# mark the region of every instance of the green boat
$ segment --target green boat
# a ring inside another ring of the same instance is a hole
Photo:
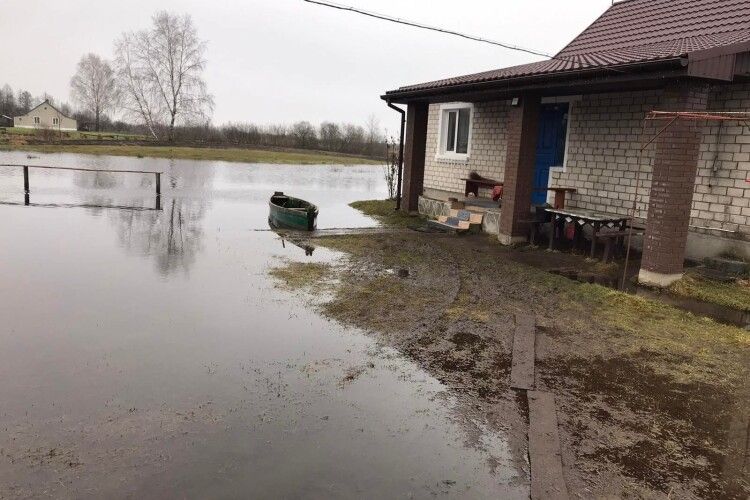
[[[269,224],[273,227],[279,227],[300,230],[311,231],[315,230],[317,221],[318,209],[315,205],[304,200],[285,195],[283,192],[275,192],[272,196],[269,203]]]

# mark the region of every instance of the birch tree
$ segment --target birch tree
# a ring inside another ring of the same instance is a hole
[[[204,56],[207,44],[200,39],[189,15],[178,15],[163,11],[154,15],[150,29],[122,35],[116,46],[118,75],[122,83],[129,109],[136,113],[156,138],[160,126],[166,126],[170,142],[174,139],[175,124],[205,121],[213,110],[213,97],[208,93],[203,74],[206,63]]]
[[[77,70],[71,81],[71,94],[74,101],[82,110],[91,114],[94,118],[96,131],[100,131],[100,119],[102,114],[114,110],[118,99],[118,90],[113,69],[107,61],[95,54],[90,53],[83,56],[77,66]]]

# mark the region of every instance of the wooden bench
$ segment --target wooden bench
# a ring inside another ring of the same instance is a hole
[[[465,181],[465,196],[467,197],[471,194],[478,198],[478,192],[480,187],[486,187],[491,189],[497,186],[501,186],[505,185],[502,181],[498,181],[480,176],[480,175],[471,175],[467,178],[461,178],[461,180]]]
[[[596,240],[604,242],[604,248],[602,258],[603,263],[608,263],[612,258],[618,249],[623,247],[626,239],[630,233],[630,229],[627,228],[623,230],[599,232],[596,236]],[[640,236],[644,234],[644,228],[632,227],[632,236]]]

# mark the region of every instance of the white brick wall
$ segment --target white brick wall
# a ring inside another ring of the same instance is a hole
[[[472,118],[472,137],[469,161],[460,161],[437,159],[440,104],[431,104],[429,110],[426,151],[424,187],[463,194],[465,185],[461,178],[466,178],[472,170],[488,178],[502,180],[504,175],[506,144],[505,126],[508,101],[475,103]]]
[[[705,127],[691,216],[691,225],[735,231],[750,235],[750,183],[745,181],[750,178],[750,130],[734,122],[727,122],[721,125],[713,121]],[[709,110],[750,112],[750,85],[734,85],[721,87],[712,93],[709,100]]]
[[[572,104],[567,160],[564,170],[551,171],[551,186],[575,187],[579,191],[568,198],[568,206],[625,214],[629,213],[636,193],[636,174],[640,170],[637,217],[646,218],[654,148],[652,144],[639,159],[640,144],[654,135],[663,123],[648,123],[644,131],[643,120],[646,111],[661,109],[661,90],[610,94],[587,95]],[[719,126],[715,121],[705,127],[691,217],[691,225],[739,232],[750,237],[750,183],[745,182],[750,176],[750,130],[729,122],[723,125],[718,136]],[[475,103],[472,134],[471,157],[466,163],[436,159],[438,140],[439,104],[430,105],[426,151],[425,188],[463,194],[464,182],[459,180],[473,170],[491,178],[503,180],[506,148],[505,121],[509,105],[507,101]],[[750,111],[750,84],[717,87],[711,94],[709,110]]]
[[[659,108],[661,91],[631,93],[589,95],[571,104],[567,162],[563,171],[551,171],[551,186],[576,188],[577,192],[569,196],[568,205],[572,207],[626,214],[631,210],[636,193],[636,178],[640,169],[637,217],[646,217],[653,159],[653,146],[639,158],[639,151],[643,138],[643,118],[646,112]],[[653,131],[653,126],[647,126],[646,135]]]
[[[635,193],[635,177],[637,170],[641,170],[636,217],[646,219],[654,146],[649,146],[639,162],[638,153],[639,145],[652,137],[665,124],[661,122],[648,123],[643,129],[642,116],[649,110],[660,109],[661,93],[656,91],[585,96],[574,104],[572,111],[567,165],[564,171],[552,173],[552,185],[578,188],[578,192],[571,196],[570,206],[625,214],[631,209]],[[750,178],[750,130],[731,123],[723,124],[721,134],[717,137],[720,126],[716,122],[705,125],[691,216],[691,225],[739,232],[750,236],[750,185],[745,180]],[[712,93],[709,104],[709,110],[750,111],[750,85],[717,87]]]

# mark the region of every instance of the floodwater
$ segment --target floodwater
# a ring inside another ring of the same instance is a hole
[[[514,467],[506,441],[461,404],[461,398],[397,353],[378,344],[364,333],[324,319],[299,295],[279,288],[266,272],[286,259],[319,262],[335,261],[339,255],[320,248],[310,255],[267,229],[267,197],[278,189],[320,205],[319,228],[368,227],[377,223],[346,206],[352,200],[385,197],[385,187],[379,166],[286,166],[44,154],[28,160],[26,153],[0,153],[0,163],[163,171],[160,209],[156,209],[153,175],[31,170],[29,206],[24,206],[22,169],[0,168],[0,498],[452,498],[528,498],[526,474]]]

